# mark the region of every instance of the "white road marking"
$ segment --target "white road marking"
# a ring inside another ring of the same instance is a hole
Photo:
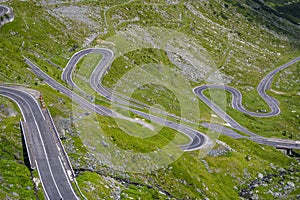
[[[41,176],[39,168],[36,159],[35,161],[37,168],[38,173],[41,180],[41,183],[45,194],[48,200],[50,200],[49,196],[48,195],[42,180],[42,176]]]

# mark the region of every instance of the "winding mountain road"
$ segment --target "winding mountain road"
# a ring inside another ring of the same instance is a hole
[[[282,70],[286,68],[299,61],[300,61],[300,56],[291,61],[273,70],[264,77],[258,85],[257,90],[258,93],[268,105],[270,107],[271,111],[267,113],[262,113],[252,112],[245,109],[242,104],[242,95],[240,91],[232,87],[224,85],[204,85],[194,88],[194,93],[209,107],[220,117],[226,122],[233,128],[249,135],[253,137],[257,137],[257,135],[251,132],[237,122],[227,114],[218,106],[203,94],[204,91],[208,89],[219,89],[229,91],[232,95],[232,107],[237,110],[248,115],[256,117],[269,117],[274,116],[280,114],[280,109],[277,100],[267,94],[266,90],[270,89],[271,84],[275,75]],[[264,144],[266,140],[266,137],[263,141]]]
[[[0,86],[0,95],[8,98],[16,102],[20,109],[24,120],[21,124],[22,124],[24,138],[27,145],[26,146],[28,152],[30,164],[36,168],[39,174],[46,198],[50,200],[55,199],[78,199],[71,185],[65,169],[63,165],[55,142],[46,119],[38,103],[34,97],[25,92],[12,87]]]
[[[64,155],[65,157],[61,158],[52,130],[54,125],[50,126],[49,118],[52,119],[49,113],[45,115],[36,99],[31,95],[14,87],[4,86],[0,85],[0,95],[10,99],[17,104],[21,111],[24,121],[20,121],[30,165],[32,169],[36,168],[40,178],[46,199],[50,200],[55,199],[59,200],[62,199],[74,200],[79,199],[75,193],[70,182],[66,169],[63,165],[63,159],[68,157]],[[0,17],[7,15],[4,21],[1,17],[0,25],[14,20],[12,9],[6,6],[0,5]]]
[[[64,94],[77,103],[85,108],[95,112],[101,115],[108,116],[112,116],[114,115],[112,111],[105,107],[96,105],[91,103],[82,97],[75,93],[58,82],[56,81],[44,72],[35,64],[29,59],[28,58],[24,58],[25,63],[26,63],[30,66],[32,71],[39,77],[43,79],[43,81],[56,90]]]
[[[31,166],[37,168],[45,195],[46,199],[79,199],[75,193],[68,177],[55,140],[52,135],[51,130],[45,116],[36,99],[31,95],[14,87],[0,86],[0,95],[10,99],[17,103],[22,113],[23,119],[21,123]],[[222,129],[219,124],[213,126],[207,123],[201,125],[216,131],[221,129],[226,131],[228,135],[234,138],[248,138],[259,143],[274,146],[282,146],[292,148],[300,149],[300,141],[295,141],[265,138],[259,136],[242,126],[202,93],[208,89],[220,89],[228,91],[232,94],[232,107],[237,110],[248,115],[256,117],[270,117],[280,114],[280,109],[277,100],[265,93],[270,87],[274,76],[279,72],[297,62],[300,61],[300,56],[270,72],[262,79],[257,88],[257,92],[268,105],[271,111],[267,113],[259,113],[246,110],[242,104],[242,95],[240,91],[230,86],[210,85],[205,85],[194,88],[194,93],[209,107],[234,129],[240,131],[249,135],[251,137],[242,136],[230,129]],[[101,48],[91,48],[82,50],[74,54],[69,61],[62,74],[62,79],[68,83],[73,88],[75,88],[83,94],[86,94],[81,88],[76,85],[72,79],[72,75],[79,60],[84,56],[90,53],[98,53],[103,55],[102,59],[95,68],[90,78],[90,86],[99,94],[111,101],[113,100],[123,105],[129,105],[136,108],[150,108],[150,106],[120,94],[113,96],[111,90],[103,86],[101,82],[105,74],[109,69],[114,56],[113,50]],[[190,141],[188,144],[180,146],[182,150],[187,151],[197,150],[203,148],[211,143],[211,139],[204,134],[187,126],[158,117],[132,108],[127,108],[131,111],[153,122],[166,126],[183,133],[189,137]],[[56,81],[44,72],[28,58],[23,59],[31,68],[34,73],[50,86],[64,94],[83,107],[104,116],[117,117],[118,114],[107,108],[99,105],[95,105],[66,87]],[[0,17],[10,13],[11,9],[8,7],[0,5]],[[176,120],[181,118],[173,116]]]
[[[258,93],[262,98],[268,105],[270,107],[271,111],[267,113],[262,113],[252,112],[245,109],[242,104],[242,95],[240,91],[232,87],[223,85],[205,85],[197,87],[194,89],[194,93],[212,109],[218,114],[218,115],[223,117],[222,113],[217,110],[218,109],[213,109],[213,102],[207,99],[203,93],[204,90],[211,89],[220,89],[225,90],[231,93],[232,95],[232,107],[237,110],[251,116],[258,117],[269,117],[274,116],[280,114],[280,108],[279,108],[277,100],[270,96],[266,93],[266,90],[269,90],[272,83],[274,77],[277,73],[286,68],[299,61],[300,61],[300,57],[297,57],[291,61],[277,68],[269,73],[262,79],[258,85],[257,90]],[[224,120],[230,124],[229,122],[224,119]]]
[[[253,140],[259,143],[273,146],[284,145],[299,149],[300,147],[299,143],[291,140],[276,140],[259,136],[257,134],[253,133],[242,126],[202,93],[208,89],[220,89],[225,90],[231,93],[233,97],[232,100],[232,107],[239,111],[254,117],[269,117],[277,115],[280,113],[280,109],[277,100],[267,94],[266,91],[270,86],[275,75],[282,70],[299,61],[300,57],[298,57],[293,60],[277,68],[269,73],[262,79],[257,88],[258,93],[267,103],[271,110],[269,113],[258,113],[249,111],[244,108],[242,104],[242,95],[240,91],[232,87],[224,85],[205,85],[194,88],[194,92],[201,100],[234,129],[247,134]],[[112,96],[112,92],[103,86],[101,82],[105,74],[109,68],[113,58],[113,53],[111,50],[102,48],[91,48],[82,50],[74,54],[66,66],[62,75],[62,79],[66,81],[70,85],[82,91],[72,80],[72,74],[78,61],[85,55],[92,52],[102,54],[103,56],[102,60],[96,66],[90,78],[90,86],[97,92],[111,101]],[[149,114],[130,108],[129,110],[139,115],[149,119]],[[125,99],[119,98],[120,96],[114,99],[123,105],[127,101],[132,101],[132,99],[128,97]],[[166,123],[173,126],[170,128],[178,129],[176,123],[171,122]],[[144,108],[150,108],[146,105],[134,100],[138,105]],[[191,142],[191,144],[196,144],[200,145],[200,143],[195,142]],[[156,123],[161,123],[159,119]]]
[[[99,79],[102,80],[106,72],[109,70],[111,61],[113,60],[114,54],[111,50],[103,48],[87,48],[89,49],[84,49],[77,52],[73,55],[67,64],[63,71],[61,79],[70,85],[71,87],[76,89],[82,93],[80,94],[86,94],[81,88],[77,86],[73,79],[73,73],[75,69],[77,64],[82,58],[88,54],[93,53],[101,54],[102,56],[101,62],[99,62],[93,71],[90,78],[90,85],[96,92],[110,101],[118,102],[123,105],[129,105],[136,108],[150,108],[150,106],[146,104],[140,102],[136,100],[120,94],[113,96],[112,91],[108,88],[104,87]]]
[[[43,81],[56,90],[57,90],[69,97],[75,102],[87,109],[88,109],[102,115],[114,117],[118,117],[118,114],[111,110],[105,107],[99,105],[95,105],[59,83],[44,72],[40,69],[37,65],[27,58],[24,58],[25,62],[29,65],[34,73],[39,77],[43,79]],[[169,127],[178,131],[188,136],[192,140],[188,144],[180,146],[183,151],[191,151],[200,149],[206,147],[206,145],[211,144],[211,140],[204,134],[196,130],[190,128],[184,125],[173,122],[168,120],[139,111],[138,110],[130,109],[133,112],[145,118],[153,121],[161,125]],[[66,76],[62,76],[68,78],[65,80],[71,80],[71,78]],[[78,62],[75,58],[74,60],[74,64]],[[83,52],[82,56],[86,55]],[[76,88],[77,86],[72,85]]]

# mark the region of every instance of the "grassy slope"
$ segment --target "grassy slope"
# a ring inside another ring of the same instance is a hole
[[[14,1],[8,4],[13,7],[15,14],[15,20],[11,23],[6,24],[1,28],[0,61],[1,72],[0,70],[1,83],[23,84],[37,89],[43,94],[48,105],[48,102],[54,103],[54,106],[49,110],[54,114],[65,116],[64,110],[68,106],[59,105],[58,100],[58,93],[49,87],[40,85],[41,83],[27,68],[22,58],[22,55],[29,56],[34,59],[33,51],[50,59],[59,64],[66,64],[65,56],[69,55],[67,48],[72,46],[75,40],[81,41],[76,34],[71,34],[64,33],[64,27],[49,15],[39,6],[31,1],[28,2]],[[18,114],[18,116],[13,118],[6,118],[1,121],[1,125],[7,127],[1,131],[1,174],[1,186],[0,193],[1,199],[9,198],[16,199],[32,199],[36,198],[33,190],[33,186],[29,169],[25,165],[23,159],[23,151],[21,143],[21,136],[18,122],[22,115]],[[38,197],[43,198],[41,187],[39,186]],[[58,70],[52,66],[48,71],[53,71]],[[7,102],[7,99],[1,97],[1,102]],[[17,106],[13,106],[15,110],[19,110]],[[35,177],[38,177],[34,170]],[[15,105],[11,103],[9,106]],[[29,185],[29,189],[25,188]],[[71,40],[70,35],[73,35]]]
[[[30,178],[30,172],[25,165],[22,144],[21,135],[18,121],[22,115],[18,112],[17,116],[8,116],[4,113],[1,112],[1,124],[2,124],[0,132],[0,171],[1,182],[0,191],[0,196],[2,199],[11,198],[18,198],[22,197],[30,199],[34,198],[33,184]],[[10,101],[8,102],[5,98],[1,97],[0,99],[1,105],[7,106],[15,110],[19,108]]]
[[[267,20],[275,17],[271,15],[266,15],[266,11],[255,1],[236,3],[236,1],[226,1],[220,4],[213,1],[209,3],[192,3],[195,8],[211,21],[210,23],[201,19],[197,18],[190,12],[182,10],[184,6],[180,4],[173,6],[166,6],[167,13],[184,13],[181,23],[177,29],[196,38],[200,44],[207,48],[216,65],[228,75],[234,78],[231,85],[242,91],[243,95],[243,103],[247,109],[252,111],[269,110],[268,106],[258,95],[255,88],[266,73],[295,57],[299,55],[299,43],[295,41],[300,37],[296,35],[300,30],[291,25],[286,21],[280,23],[278,19],[273,22]],[[277,95],[279,102],[282,102],[282,108],[283,114],[279,116],[270,118],[256,119],[232,110],[229,105],[227,108],[230,114],[239,122],[252,131],[265,136],[282,137],[282,128],[289,132],[293,132],[298,139],[299,135],[296,134],[298,128],[294,126],[294,122],[298,119],[292,116],[293,120],[283,120],[291,117],[291,115],[286,108],[292,105],[296,105],[299,100],[296,95],[287,106],[284,102],[286,97]],[[150,62],[155,63],[160,61],[167,65],[172,65],[164,53],[157,51],[144,50],[144,52],[137,51],[131,52],[126,54],[127,60],[122,57],[117,58],[113,63],[110,71],[105,77],[103,82],[107,87],[111,87],[124,74],[133,68],[132,61],[137,65]],[[173,112],[180,115],[180,107],[170,98],[165,98],[171,95],[166,90],[162,90],[165,95],[153,96],[153,89],[137,90],[133,95],[142,102],[152,105],[158,102],[166,108],[169,112]],[[140,4],[131,3],[130,13],[127,9],[128,5],[120,5],[111,9],[108,15],[113,16],[117,13],[122,13],[122,19],[130,19],[134,16],[137,15],[149,22],[157,23],[158,20],[163,20],[158,16],[153,14],[146,17],[140,14],[141,7],[150,13],[154,12],[150,5],[144,6]],[[210,120],[209,110],[200,101],[199,105],[202,112],[200,118],[202,120]],[[127,23],[121,24],[117,22],[111,21],[112,25],[118,24],[117,29],[123,30]],[[284,27],[291,27],[290,32],[286,33],[272,35],[275,31],[279,33],[284,31]],[[167,19],[164,25],[173,27]],[[217,24],[229,29],[224,30],[218,28]],[[265,17],[260,17],[257,12],[264,14]],[[293,94],[296,90],[290,90],[288,93]],[[169,18],[176,22],[177,17]],[[273,27],[269,26],[271,22],[275,25]],[[193,24],[193,26],[186,26],[186,24]],[[264,26],[269,27],[269,30],[262,27]],[[256,8],[251,10],[249,6]],[[229,95],[227,101],[231,101]],[[172,106],[169,104],[172,100]],[[206,38],[209,38],[208,43]]]
[[[176,5],[164,5],[164,2],[157,1],[158,8],[167,10],[167,18],[161,16],[153,11],[152,6],[145,5],[141,2],[131,2],[129,11],[120,3],[115,6],[107,12],[107,18],[110,25],[108,34],[101,37],[105,38],[112,35],[115,29],[124,29],[129,23],[119,23],[117,18],[112,19],[111,16],[117,13],[122,13],[123,18],[130,18],[137,15],[138,11],[143,11],[140,15],[142,22],[135,22],[143,26],[151,25],[168,27],[190,35],[209,51],[210,56],[215,59],[215,64],[235,80],[232,85],[242,90],[247,86],[255,87],[259,81],[267,72],[298,54],[299,44],[294,41],[298,39],[293,26],[288,33],[284,33],[282,28],[270,25],[272,21],[261,18],[245,4],[227,0],[226,4],[213,1],[203,4],[194,2],[193,6],[211,20],[213,24],[197,17],[185,8],[183,2]],[[213,199],[218,197],[222,199],[231,198],[238,199],[238,191],[233,186],[240,188],[260,173],[277,172],[269,167],[271,162],[278,167],[288,167],[292,160],[270,147],[263,147],[252,142],[222,137],[220,139],[224,141],[238,152],[218,157],[204,158],[213,172],[209,173],[199,158],[198,152],[186,153],[176,162],[165,169],[147,174],[132,174],[124,175],[101,165],[97,165],[96,170],[100,175],[93,173],[83,173],[78,176],[78,181],[85,194],[92,199],[106,197],[116,191],[116,187],[104,187],[111,182],[102,177],[111,176],[116,183],[121,185],[121,197],[167,198],[158,193],[158,189],[167,191],[173,196],[179,198],[192,198],[208,196]],[[57,20],[49,15],[38,5],[30,1],[26,2],[13,1],[11,5],[16,13],[15,21],[2,27],[0,49],[1,81],[15,83],[27,84],[41,91],[48,105],[53,104],[49,109],[54,116],[68,117],[71,109],[70,101],[49,87],[44,85],[29,72],[22,60],[22,54],[30,57],[36,61],[52,76],[59,80],[61,71],[48,63],[37,58],[31,51],[37,52],[63,68],[72,53],[67,50],[75,44],[83,43],[82,37],[88,29],[82,24],[77,32],[73,29],[68,29]],[[19,160],[12,156],[12,151],[22,153],[18,129],[11,131],[5,131],[3,135],[3,141],[8,141],[12,138],[17,147],[5,145],[1,140],[1,152],[9,152],[0,163],[4,170],[8,165],[17,167],[10,174],[5,170],[3,185],[17,185],[21,182],[25,184],[16,187],[5,187],[0,189],[0,196],[3,197],[13,192],[22,193],[24,197],[33,198],[33,194],[31,190],[24,192],[26,183],[31,184],[29,172],[23,164],[18,164]],[[243,116],[237,117],[245,126],[249,125],[248,120],[252,120],[256,127],[253,131],[264,130],[267,123],[274,128],[273,134],[266,134],[280,137],[279,127],[285,127],[288,132],[294,134],[297,115],[287,113],[277,119],[271,119],[263,124],[259,121]],[[65,143],[67,147],[74,146],[68,149],[73,163],[80,161],[80,165],[74,167],[84,169],[96,163],[85,163],[85,148],[82,143],[80,135],[72,136],[67,134]],[[295,93],[297,87],[291,88],[284,82],[291,77],[283,77],[281,85],[283,91],[289,93],[285,96],[276,95],[281,102],[287,98],[287,103],[281,103],[285,107],[297,106],[298,97],[289,95]],[[255,90],[245,96],[245,102],[249,102],[247,108],[255,110],[258,102],[259,107],[265,104],[257,96]],[[131,140],[121,140],[123,133],[119,130],[107,135],[116,134],[118,144],[125,149],[136,149]],[[133,184],[125,184],[115,177],[127,179],[140,183],[140,187]],[[9,126],[10,122],[17,125],[18,118],[6,119],[0,123]],[[212,30],[216,23],[228,28],[228,32],[223,33],[220,29]],[[263,28],[261,24],[283,34],[274,37],[271,32]],[[141,150],[150,151],[153,147],[151,142],[145,146],[136,146]],[[204,112],[203,120],[207,119],[209,111],[201,102],[200,107]],[[131,59],[139,59],[144,62],[143,58],[139,57],[140,51],[127,56]],[[94,2],[92,3],[79,3],[90,5],[104,7],[104,2]],[[124,60],[116,61],[113,65],[122,67]],[[111,123],[110,119],[102,118],[103,125]],[[178,22],[178,15],[173,13],[182,13],[183,20]],[[286,21],[280,24],[275,17],[275,22],[283,26],[289,26]],[[249,161],[245,159],[246,155],[254,158]],[[162,61],[169,62],[162,54]],[[252,98],[258,98],[255,102],[250,103]],[[159,57],[155,51],[152,57]],[[125,73],[116,69],[115,73]],[[170,138],[175,133],[169,131]],[[246,168],[250,176],[244,174]],[[155,189],[148,189],[150,184]],[[167,98],[163,104],[168,104]],[[91,187],[97,188],[92,191]],[[259,192],[264,190],[260,187]],[[230,113],[235,113],[229,109]]]

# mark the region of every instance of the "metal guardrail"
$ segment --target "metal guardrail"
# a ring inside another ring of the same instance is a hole
[[[51,125],[52,125],[54,129],[55,135],[56,136],[59,143],[59,145],[62,151],[67,162],[67,164],[71,171],[73,177],[72,177],[77,189],[78,190],[80,194],[83,199],[87,200],[87,199],[81,191],[76,180],[76,177],[70,161],[68,156],[62,143],[60,138],[56,127],[50,113],[48,109],[46,109],[46,112],[50,119]]]

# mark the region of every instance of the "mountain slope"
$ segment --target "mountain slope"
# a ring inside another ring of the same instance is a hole
[[[149,152],[171,141],[176,135],[175,131],[165,128],[154,138],[146,139],[135,138],[123,132],[113,118],[97,116],[84,121],[90,114],[80,108],[76,113],[72,101],[46,85],[26,68],[22,55],[29,57],[40,65],[43,70],[60,82],[62,70],[74,52],[84,47],[102,46],[122,49],[115,36],[124,36],[140,47],[117,56],[103,82],[109,87],[132,68],[147,63],[164,64],[183,73],[193,87],[210,81],[207,77],[210,71],[218,69],[224,82],[242,91],[246,108],[253,111],[268,110],[267,106],[258,96],[255,88],[259,82],[268,72],[295,57],[300,55],[300,38],[299,17],[295,11],[300,2],[243,0],[181,1],[149,1],[145,0],[129,1],[15,1],[3,3],[14,8],[15,20],[1,27],[0,38],[0,83],[24,84],[41,92],[55,120],[74,168],[78,175],[77,179],[82,192],[90,199],[142,198],[147,199],[201,199],[206,197],[213,199],[264,198],[268,199],[277,197],[294,198],[299,194],[299,164],[292,158],[288,157],[271,147],[260,145],[245,139],[235,139],[224,136],[217,137],[220,141],[205,158],[200,151],[184,153],[177,161],[156,171],[141,173],[119,171],[110,163],[110,159],[95,147],[105,147],[104,135],[122,150],[137,152]],[[270,94],[279,100],[282,112],[279,116],[270,118],[252,118],[234,110],[229,106],[230,97],[220,100],[228,113],[240,123],[257,134],[268,137],[299,139],[299,63],[278,74],[274,80]],[[1,115],[1,130],[0,197],[17,199],[22,197],[27,198],[42,197],[41,187],[36,187],[37,192],[33,192],[34,184],[30,181],[31,176],[36,177],[35,171],[31,174],[25,165],[18,123],[21,116],[19,112],[16,116]],[[134,93],[135,97],[146,103],[161,103],[169,112],[180,113],[180,107],[172,93],[167,89],[151,85]],[[180,37],[172,47],[182,55],[172,54],[157,46],[163,44],[162,38],[169,31]],[[94,62],[88,57],[80,63],[74,78],[85,84],[89,74],[83,71],[83,66]],[[210,121],[215,116],[203,103],[199,102],[200,114],[200,121]],[[5,98],[0,98],[4,107],[19,109]],[[152,44],[151,48],[142,46],[139,42],[143,39]],[[104,99],[97,96],[96,102],[108,106]],[[159,91],[153,102],[147,101],[154,92]],[[202,127],[198,128],[205,133],[219,136]],[[100,124],[104,134],[100,136],[96,124]],[[92,144],[87,143],[88,136],[96,141]],[[216,117],[215,121],[222,124],[221,120]],[[117,151],[110,154],[116,155]]]

